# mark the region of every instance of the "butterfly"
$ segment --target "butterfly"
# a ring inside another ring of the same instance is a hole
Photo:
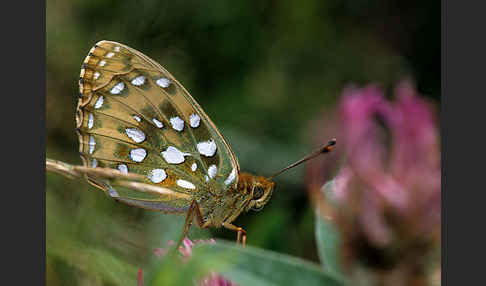
[[[142,192],[130,189],[115,189],[106,181],[95,176],[87,176],[88,182],[102,190],[116,201],[140,208],[172,214],[186,214],[186,219],[181,240],[186,234],[194,220],[200,228],[223,227],[237,232],[237,243],[246,244],[246,230],[231,223],[244,211],[261,210],[271,197],[275,184],[272,179],[241,172],[237,159],[227,142],[216,126],[185,88],[162,66],[141,52],[120,43],[103,40],[94,45],[82,64],[79,82],[79,97],[76,112],[76,130],[79,140],[79,150],[84,166],[91,168],[105,167],[115,169],[124,174],[132,173],[144,176],[144,183],[157,186],[158,190]],[[329,152],[334,144],[330,142],[317,153]],[[316,153],[281,171],[288,169],[317,154]]]

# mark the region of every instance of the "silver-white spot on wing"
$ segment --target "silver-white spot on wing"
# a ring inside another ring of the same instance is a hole
[[[89,143],[88,142],[89,148],[89,154],[92,154],[94,152],[96,143],[94,137],[92,136],[90,136]]]
[[[123,90],[125,86],[124,82],[120,82],[116,84],[110,91],[111,94],[120,94]]]
[[[182,131],[184,128],[184,121],[179,117],[178,116],[170,118],[170,122],[172,126],[173,129],[178,131]]]
[[[94,157],[91,161],[91,168],[96,168],[98,164],[98,163],[97,159],[94,159]]]
[[[217,172],[217,166],[213,164],[214,165],[210,165],[208,169],[208,172],[209,178],[213,179]]]
[[[236,169],[232,168],[234,169],[232,171],[224,182],[225,185],[229,185],[236,177]]]
[[[102,107],[104,101],[104,97],[102,96],[100,96],[97,100],[94,106],[95,109],[98,109]]]
[[[139,76],[135,78],[131,81],[132,84],[136,86],[140,86],[144,84],[146,79],[145,76]]]
[[[120,47],[119,46],[115,46],[114,48],[114,52],[115,51],[119,52],[120,51]]]
[[[113,52],[109,52],[106,56],[108,58],[110,58],[114,56],[114,53]]]
[[[135,148],[137,149],[132,149],[130,152],[130,157],[133,161],[138,162],[142,162],[145,158],[147,154],[146,150],[142,148]]]
[[[161,152],[162,155],[166,162],[172,164],[178,164],[184,162],[185,160],[184,156],[190,156],[191,154],[182,152],[175,147],[171,146],[169,146],[166,150],[166,151]]]
[[[195,185],[190,182],[185,180],[180,179],[176,181],[176,184],[183,188],[190,189],[194,189],[196,188]]]
[[[108,186],[108,192],[111,197],[119,197],[119,195],[116,191],[115,189],[114,189],[110,186]]]
[[[210,139],[210,140],[202,142],[197,143],[197,149],[199,153],[207,157],[211,157],[216,153],[217,147],[215,142],[213,141],[215,140]]]
[[[167,88],[169,86],[170,82],[170,80],[164,77],[161,78],[156,81],[156,84],[164,88]]]
[[[198,164],[194,163],[191,165],[191,169],[193,172],[197,170],[197,165]]]
[[[88,129],[91,129],[93,127],[94,123],[94,118],[92,113],[89,113],[88,118]]]
[[[133,115],[133,117],[136,121],[141,122],[141,118],[139,116],[135,115]]]
[[[155,125],[159,128],[163,128],[163,123],[155,118],[152,119],[152,120]]]
[[[190,115],[190,126],[193,128],[197,128],[199,126],[200,122],[200,118],[197,114],[193,113],[195,114]]]
[[[93,78],[94,76],[95,81],[96,80],[99,78],[100,74],[99,72],[95,72]]]
[[[144,132],[137,128],[126,128],[125,130],[128,137],[135,141],[136,143],[140,143],[144,141],[146,137],[144,133]]]
[[[163,181],[167,178],[167,174],[166,174],[165,170],[161,169],[154,169],[148,174],[148,178],[154,183],[159,183]]]
[[[120,172],[124,174],[128,174],[128,169],[126,165],[124,164],[119,164],[117,167],[117,168]]]
[[[106,65],[106,61],[105,60],[101,60],[99,63],[99,66],[104,67],[102,66]]]

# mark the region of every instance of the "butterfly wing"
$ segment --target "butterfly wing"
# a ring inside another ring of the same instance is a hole
[[[128,190],[120,194],[106,184],[94,178],[88,178],[92,183],[123,202],[145,208],[167,212],[184,212],[193,200],[207,199],[207,195],[223,192],[230,188],[235,188],[238,180],[239,168],[237,160],[227,142],[207,115],[179,82],[159,64],[145,55],[118,42],[100,41],[92,48],[83,63],[79,82],[80,94],[76,115],[77,131],[79,138],[81,156],[85,165],[91,167],[106,167],[115,168],[123,172],[137,173],[146,176],[146,183],[166,188],[174,195]]]

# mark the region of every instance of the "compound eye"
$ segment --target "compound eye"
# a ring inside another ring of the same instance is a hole
[[[263,205],[259,207],[255,206],[251,208],[251,210],[257,212],[261,210],[262,208],[263,210]]]
[[[261,186],[257,186],[254,188],[253,195],[253,199],[256,200],[260,199],[263,196],[264,192],[263,188]]]

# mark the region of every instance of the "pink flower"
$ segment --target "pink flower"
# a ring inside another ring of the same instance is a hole
[[[143,270],[140,268],[138,271],[137,282],[137,286],[143,286]]]
[[[210,275],[204,278],[199,282],[199,286],[236,286],[237,284],[231,281],[224,279],[223,277],[216,273],[212,272]]]
[[[199,244],[215,244],[216,242],[213,238],[206,240],[198,240],[192,241],[185,236],[181,245],[178,250],[184,260],[189,259],[192,254],[192,249],[194,245]],[[219,274],[213,272],[208,276],[203,278],[198,284],[198,286],[236,286],[237,284],[229,280],[227,280]],[[157,257],[164,256],[168,253],[168,248],[154,248],[154,253]],[[138,279],[138,285],[141,286],[143,283],[142,271],[140,268]],[[170,240],[167,244],[168,247],[174,245],[174,241]]]
[[[405,81],[396,86],[394,102],[387,100],[380,89],[373,85],[362,88],[350,87],[345,90],[337,107],[326,119],[325,126],[333,125],[336,127],[326,129],[319,127],[320,131],[317,140],[324,142],[325,138],[337,137],[336,156],[309,163],[308,174],[310,192],[324,210],[330,211],[337,224],[343,239],[343,260],[349,263],[356,260],[370,262],[369,254],[375,255],[376,263],[392,267],[407,262],[419,264],[426,252],[440,245],[441,171],[439,136],[435,109],[418,96],[410,83]],[[330,179],[331,170],[339,168],[334,179],[332,194],[333,202],[323,196],[319,186]]]

